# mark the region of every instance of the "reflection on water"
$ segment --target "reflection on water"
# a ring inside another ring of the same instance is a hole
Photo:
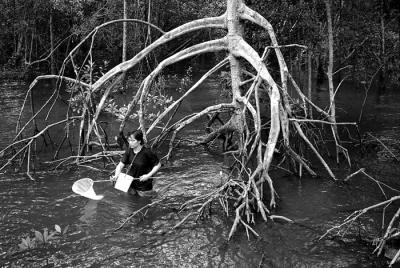
[[[86,205],[82,208],[81,213],[82,215],[79,219],[79,220],[88,224],[88,225],[95,220],[94,215],[95,217],[96,213],[98,201],[93,200],[89,200]]]
[[[230,241],[226,241],[232,224],[232,218],[221,214],[217,204],[212,207],[211,216],[196,221],[192,219],[177,229],[172,228],[186,216],[186,212],[177,213],[181,204],[189,199],[212,191],[221,181],[219,174],[224,164],[224,158],[210,154],[201,147],[189,148],[183,146],[175,153],[173,161],[159,171],[155,189],[159,191],[168,185],[173,184],[167,191],[152,198],[144,198],[127,194],[114,189],[110,183],[95,183],[95,192],[105,196],[101,201],[90,200],[72,193],[71,186],[78,178],[88,177],[99,180],[108,176],[104,173],[81,168],[54,172],[48,171],[36,175],[37,181],[33,183],[23,175],[0,174],[0,234],[0,262],[9,267],[13,261],[18,266],[32,266],[31,260],[38,255],[37,251],[14,258],[6,253],[15,250],[22,237],[33,236],[32,229],[41,230],[58,224],[63,228],[69,224],[70,232],[55,247],[57,253],[43,254],[53,266],[60,267],[350,267],[374,267],[381,262],[371,254],[372,247],[356,238],[345,241],[318,240],[319,236],[334,224],[339,223],[352,211],[369,205],[382,198],[374,183],[366,183],[364,178],[358,177],[348,185],[337,185],[328,179],[297,178],[281,174],[275,175],[276,190],[279,196],[276,214],[285,216],[295,220],[297,224],[271,223],[259,223],[254,228],[261,237],[250,236],[250,241],[242,229]],[[390,129],[388,120],[399,125],[400,115],[397,109],[400,102],[397,95],[383,107],[376,107],[371,99],[367,103],[364,128],[375,129],[377,119],[384,122],[386,131]],[[362,163],[387,183],[400,174],[400,169],[392,166],[392,162],[379,162],[375,157]],[[18,114],[16,106],[20,105],[24,87],[5,86],[0,90],[14,90],[17,94],[6,93],[1,101],[0,110],[12,108],[7,120],[13,121]],[[359,107],[348,100],[361,99],[359,92],[345,93],[351,96],[338,98],[338,107],[347,109],[349,113],[340,113],[343,120],[358,118]],[[202,108],[208,100],[205,96],[218,97],[215,87],[206,87],[184,108],[194,112]],[[161,201],[150,209],[144,210],[124,225],[122,229],[113,232],[133,212],[155,201]],[[2,132],[7,139],[0,140],[0,145],[4,147],[11,138],[12,125],[7,125]],[[379,215],[359,224],[366,228],[379,224]],[[203,132],[192,127],[184,133],[188,139]],[[324,102],[327,92],[318,92],[315,97]],[[343,176],[346,170],[340,165],[335,171]],[[378,136],[385,132],[373,132]],[[32,265],[40,266],[38,261]]]

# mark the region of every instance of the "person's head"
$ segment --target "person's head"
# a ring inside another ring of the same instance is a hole
[[[138,147],[136,146],[142,145],[144,144],[143,135],[142,131],[140,130],[135,130],[137,131],[128,132],[127,135],[127,139],[130,147],[133,148]]]

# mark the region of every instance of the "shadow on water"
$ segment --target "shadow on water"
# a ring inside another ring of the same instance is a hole
[[[360,176],[355,178],[347,185],[338,185],[325,178],[314,179],[306,177],[301,179],[283,174],[276,174],[275,179],[276,189],[279,196],[276,214],[295,220],[295,225],[278,222],[259,223],[254,227],[261,237],[247,237],[242,229],[228,242],[232,218],[221,214],[216,204],[210,216],[198,221],[191,220],[177,229],[172,229],[186,214],[177,212],[181,204],[189,199],[211,191],[224,180],[218,176],[224,165],[224,158],[209,153],[200,147],[190,148],[183,146],[176,152],[173,160],[156,175],[164,178],[156,180],[156,192],[172,183],[177,183],[164,193],[151,198],[143,198],[126,194],[113,189],[108,182],[95,184],[95,192],[106,196],[100,201],[90,200],[72,193],[71,186],[78,178],[89,177],[95,180],[107,178],[109,173],[80,168],[65,169],[58,171],[46,171],[35,174],[36,182],[32,182],[22,174],[0,173],[0,234],[0,266],[10,266],[37,267],[41,266],[54,267],[379,267],[385,262],[371,254],[373,249],[367,237],[350,236],[343,239],[317,239],[328,229],[335,224],[339,223],[353,211],[370,205],[383,198],[374,183]],[[365,111],[365,120],[362,127],[371,131],[378,137],[398,134],[389,132],[400,125],[400,93],[387,92],[391,97],[381,99],[379,104],[369,97]],[[2,126],[0,146],[5,147],[12,138],[13,128],[23,100],[24,85],[2,85],[0,89],[4,93],[0,109],[7,112],[0,120]],[[32,230],[53,229],[54,224],[71,227],[67,235],[51,246],[23,252],[16,252],[22,237],[33,236]],[[399,167],[390,160],[372,155],[356,163],[387,183],[394,184],[400,173]],[[349,90],[342,90],[343,94],[338,94],[338,107],[341,121],[353,120],[358,117],[363,94],[349,86]],[[214,99],[219,97],[217,83],[211,82],[203,85],[201,93],[196,93],[183,107],[186,112],[196,112],[207,104],[210,96]],[[372,213],[360,221],[358,227],[375,232],[380,224],[381,214]],[[119,230],[113,233],[131,213],[157,200],[162,201],[134,217]],[[201,126],[197,125],[186,129],[185,134],[188,139],[202,133]],[[327,92],[315,92],[315,99],[326,105]],[[334,166],[334,172],[345,178],[348,171],[344,166]],[[118,123],[110,123],[109,128],[115,127]],[[23,118],[30,116],[27,111]]]

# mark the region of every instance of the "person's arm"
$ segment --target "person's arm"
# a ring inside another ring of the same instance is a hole
[[[117,166],[115,170],[114,177],[111,177],[111,180],[114,181],[116,180],[121,172],[125,165],[124,163],[120,162],[119,163]]]
[[[140,176],[139,180],[141,181],[145,181],[149,179],[159,170],[161,166],[161,162],[158,162],[152,169],[150,172],[141,176]]]

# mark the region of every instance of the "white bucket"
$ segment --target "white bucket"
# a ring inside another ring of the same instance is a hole
[[[120,173],[115,184],[114,188],[124,192],[128,192],[129,188],[131,184],[134,179],[133,177],[129,175],[124,173]]]

